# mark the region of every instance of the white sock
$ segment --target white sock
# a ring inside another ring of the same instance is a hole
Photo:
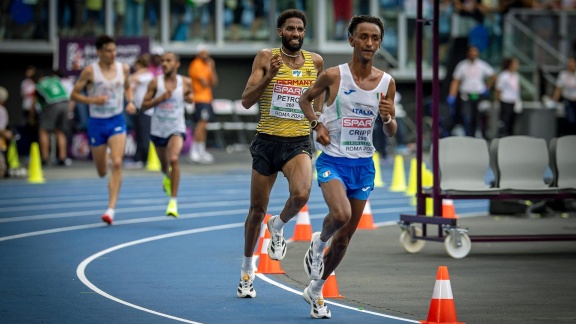
[[[194,140],[192,147],[192,153],[198,153],[199,155],[199,143],[195,141]]]
[[[314,252],[317,253],[322,253],[323,255],[323,252],[327,245],[327,242],[322,241],[319,235],[316,241],[315,239],[314,245],[313,243]]]
[[[312,293],[316,294],[320,294],[324,285],[326,280],[320,279],[316,280],[311,280],[310,284],[309,286]]]
[[[170,199],[170,203],[171,202],[177,203],[177,198],[175,197],[171,197]]]
[[[115,214],[115,212],[113,208],[108,208],[105,213],[105,214],[109,216],[113,219]]]
[[[197,143],[198,145],[198,154],[199,152],[201,156],[202,155],[206,152],[206,143],[204,142],[199,142]]]
[[[253,257],[247,257],[245,256],[244,255],[241,269],[243,273],[252,273],[254,272],[253,267]]]
[[[287,224],[281,220],[280,216],[279,216],[275,218],[272,225],[272,228],[277,231],[282,231],[283,227]]]

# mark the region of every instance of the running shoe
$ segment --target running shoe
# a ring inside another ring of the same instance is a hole
[[[169,198],[170,196],[171,198],[171,182],[170,178],[165,175],[164,174],[163,181],[163,190]]]
[[[284,258],[286,254],[287,248],[286,242],[283,235],[283,230],[279,231],[274,230],[272,225],[275,219],[280,216],[276,215],[277,216],[270,217],[267,223],[267,228],[271,235],[271,239],[269,243],[267,248],[268,254],[271,259],[280,261]]]
[[[313,294],[308,286],[306,287],[303,293],[304,300],[310,304],[311,308],[310,314],[312,318],[321,319],[327,319],[331,318],[331,314],[324,301],[323,294]]]
[[[112,225],[113,221],[113,217],[111,217],[111,216],[107,214],[103,214],[101,217],[101,220],[109,225]]]
[[[189,157],[192,162],[197,163],[201,163],[201,155],[197,152],[196,151],[191,149],[190,151],[190,155]]]
[[[200,162],[206,164],[210,164],[214,163],[214,159],[213,155],[207,152],[203,152],[201,155]]]
[[[166,216],[171,216],[175,218],[178,218],[179,214],[178,213],[177,202],[173,200],[170,200],[166,212]]]
[[[256,296],[256,291],[254,290],[253,283],[255,277],[254,273],[241,273],[241,277],[237,291],[237,296],[240,298],[255,298]]]
[[[306,253],[304,259],[303,263],[304,265],[304,269],[309,278],[313,280],[321,279],[324,269],[323,257],[323,253],[316,253],[314,247],[314,242],[318,237],[319,240],[320,232],[315,232],[312,236],[311,242],[309,248]]]

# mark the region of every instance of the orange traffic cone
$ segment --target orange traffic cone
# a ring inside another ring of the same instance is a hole
[[[312,229],[309,214],[308,208],[307,203],[298,214],[295,227],[294,234],[291,241],[306,241],[310,242],[312,238]]]
[[[333,271],[327,279],[322,289],[322,293],[324,298],[343,298],[345,297],[339,294],[337,282],[335,272]]]
[[[285,273],[282,269],[279,261],[271,259],[268,254],[267,249],[271,239],[271,235],[266,227],[263,242],[260,252],[259,260],[258,262],[257,273],[272,274],[283,274]]]
[[[260,255],[261,250],[262,252],[262,247],[266,232],[268,235],[267,239],[272,238],[268,230],[267,232],[267,223],[269,219],[272,215],[270,214],[266,214],[265,216],[262,224],[260,230],[259,240],[256,252],[257,255]]]
[[[462,322],[458,322],[453,298],[447,266],[439,266],[428,315],[427,320],[421,320],[420,322],[424,324],[465,324]]]
[[[359,223],[357,227],[357,229],[375,229],[376,227],[373,222],[372,212],[371,209],[370,204],[368,199],[366,203],[364,210]]]
[[[455,208],[454,205],[453,200],[447,199],[443,199],[442,202],[442,217],[447,218],[458,218],[455,212]]]

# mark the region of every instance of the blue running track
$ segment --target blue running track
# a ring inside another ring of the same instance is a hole
[[[310,320],[309,307],[301,296],[301,291],[285,285],[270,275],[259,275],[255,282],[258,298],[242,299],[236,297],[243,246],[243,227],[249,204],[249,172],[238,171],[219,174],[182,176],[179,200],[179,219],[164,216],[168,200],[162,191],[160,174],[125,177],[117,207],[114,225],[109,227],[100,222],[100,216],[107,206],[107,180],[97,179],[87,172],[87,179],[51,180],[44,184],[29,184],[21,180],[7,180],[0,183],[0,323],[149,323],[192,322],[211,323],[297,322]],[[376,225],[388,225],[397,221],[400,213],[415,213],[409,198],[402,193],[390,193],[385,186],[374,190],[369,200]],[[414,321],[348,306],[341,301],[329,301],[334,323],[405,323]],[[319,228],[327,209],[315,182],[308,205],[313,228]],[[287,199],[287,182],[280,174],[271,196],[268,214],[278,214]],[[459,214],[486,212],[488,202],[481,200],[455,202]],[[392,168],[384,168],[382,178],[389,184]],[[295,221],[286,226],[285,233],[293,233]]]

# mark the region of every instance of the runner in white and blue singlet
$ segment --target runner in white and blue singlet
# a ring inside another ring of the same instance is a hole
[[[151,141],[154,143],[164,176],[163,189],[170,198],[166,212],[166,216],[178,217],[177,202],[177,196],[180,177],[179,157],[184,143],[186,128],[184,102],[193,103],[192,79],[177,74],[180,63],[180,57],[171,51],[162,55],[162,65],[163,75],[158,76],[150,82],[142,104],[142,110],[154,109],[151,120]]]
[[[322,297],[322,288],[325,282],[342,260],[363,213],[368,197],[374,186],[375,169],[372,158],[375,149],[372,143],[374,124],[379,114],[384,122],[383,132],[388,136],[394,136],[397,128],[394,109],[395,83],[391,76],[373,66],[373,58],[381,44],[384,33],[384,26],[379,18],[371,16],[354,16],[348,26],[348,41],[354,49],[352,59],[349,63],[327,69],[300,98],[299,103],[313,130],[317,149],[322,151],[316,162],[318,181],[329,209],[329,214],[324,218],[322,231],[314,233],[308,250],[304,258],[304,269],[312,281],[302,294],[318,314],[331,314],[326,306],[318,307],[314,301]],[[327,99],[321,115],[317,118],[312,106],[312,100],[325,93]],[[325,256],[324,250],[329,239],[333,240]]]
[[[93,159],[100,177],[106,177],[109,159],[111,163],[111,174],[109,180],[109,197],[108,208],[101,217],[102,221],[111,225],[115,214],[114,209],[117,202],[122,180],[122,162],[126,139],[126,123],[123,115],[125,99],[128,103],[125,108],[128,113],[132,114],[136,112],[136,108],[134,104],[132,91],[128,80],[130,68],[127,64],[116,62],[116,44],[114,39],[107,35],[98,36],[95,43],[99,60],[89,65],[84,68],[75,84],[70,98],[74,101],[89,104],[89,112],[88,133]],[[83,89],[87,89],[87,95],[83,94]]]

